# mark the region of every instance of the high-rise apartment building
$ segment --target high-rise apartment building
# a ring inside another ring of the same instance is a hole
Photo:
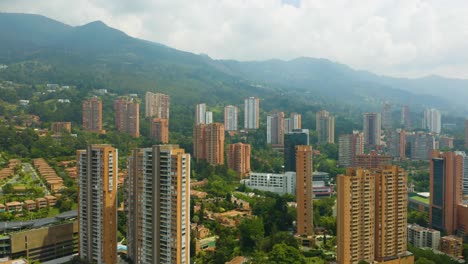
[[[90,99],[83,101],[82,106],[82,113],[83,129],[93,132],[100,133],[106,133],[102,128],[102,102],[99,98],[95,97]]]
[[[114,101],[115,125],[116,129],[120,132],[129,134],[134,137],[140,137],[139,126],[139,103],[132,98],[120,98]]]
[[[442,153],[436,150],[434,150],[430,162],[430,199],[429,222],[431,227],[441,231],[443,231],[450,235],[454,234],[457,229],[457,206],[462,202],[462,179],[464,172],[464,160],[466,156],[464,153],[456,152],[448,152]]]
[[[406,141],[409,145],[410,153],[410,158],[414,160],[429,160],[433,150],[436,149],[436,143],[435,138],[433,134],[420,131],[416,132],[406,134]]]
[[[64,133],[71,133],[71,122],[52,122],[51,125],[51,130],[54,135],[56,135]]]
[[[260,99],[255,97],[249,97],[244,100],[244,127],[246,130],[253,129],[257,129],[259,128],[259,124],[260,116],[259,118],[260,110],[259,106],[260,104]]]
[[[285,171],[296,171],[296,146],[303,145],[309,145],[309,129],[296,129],[291,132],[285,134],[284,147],[284,161]]]
[[[145,101],[145,117],[152,117],[161,118],[169,120],[170,103],[170,99],[169,95],[158,93],[146,92]]]
[[[206,122],[206,104],[202,103],[203,104],[198,104],[196,105],[195,118],[195,124],[205,124]]]
[[[281,147],[284,146],[284,113],[282,112],[272,112],[274,113],[270,113],[267,117],[267,143],[272,145]]]
[[[409,106],[405,105],[407,106],[402,106],[401,111],[401,119],[400,123],[406,130],[410,130],[412,128],[411,125],[411,119]]]
[[[78,193],[79,247],[79,257],[91,263],[117,263],[117,188],[118,166],[118,153],[116,149],[109,145],[89,145],[86,150],[77,150]]]
[[[206,111],[205,116],[205,124],[209,124],[213,123],[213,112],[209,111]]]
[[[128,256],[135,263],[165,263],[190,264],[190,156],[176,145],[156,145],[151,148],[135,149],[129,159],[129,168],[126,180],[126,187],[125,208],[127,216],[127,236]]]
[[[439,110],[432,108],[431,109],[427,109],[424,111],[423,124],[423,128],[428,130],[433,133],[440,134],[441,130],[441,114]]]
[[[375,238],[374,242],[375,254],[375,259],[379,262],[383,262],[391,258],[399,257],[405,257],[407,254],[407,189],[407,175],[404,169],[394,166],[388,166],[376,171],[375,184],[375,225]]]
[[[197,160],[205,159],[212,165],[220,165],[224,164],[224,125],[220,123],[213,123],[209,124],[199,124],[194,126],[193,146],[194,156]]]
[[[237,131],[238,129],[238,107],[231,105],[229,105],[224,108],[224,122],[225,130],[228,131]]]
[[[390,130],[392,127],[392,116],[391,114],[392,106],[389,102],[385,102],[382,106],[382,110],[381,114],[382,120],[382,128],[385,130]]]
[[[387,134],[387,139],[388,137],[387,143],[388,151],[389,155],[396,159],[405,159],[406,157],[406,134],[405,130],[399,129],[393,131],[388,129]]]
[[[203,123],[198,124],[194,125],[193,138],[193,156],[197,161],[201,160],[206,159],[206,129],[206,125]]]
[[[312,184],[313,174],[313,155],[311,146],[301,145],[296,146],[296,185],[297,219],[297,236],[303,236],[310,237],[314,235],[313,222],[313,188]]]
[[[295,129],[301,129],[302,123],[301,118],[301,114],[295,113],[294,112],[290,114],[290,117],[284,119],[284,133],[290,133]]]
[[[372,263],[375,258],[374,240],[375,234],[375,175],[369,170],[348,168],[346,175],[337,175],[337,263],[342,264],[357,263],[362,260]]]
[[[387,165],[391,165],[392,161],[392,157],[388,155],[380,154],[376,151],[372,150],[369,154],[360,154],[355,156],[354,165],[356,167],[368,169],[374,169]]]
[[[414,263],[414,257],[407,253],[407,191],[406,187],[407,177],[404,170],[395,166],[387,166],[376,170],[348,168],[346,175],[338,175],[337,180],[338,193],[337,202],[337,260],[339,264],[352,263],[357,263],[361,261],[384,263],[391,260],[391,263]]]
[[[166,144],[169,143],[169,127],[168,120],[166,119],[156,118],[152,118],[150,122],[150,137],[154,139],[158,142],[162,144]]]
[[[244,177],[250,173],[250,164],[251,148],[250,144],[236,143],[227,145],[226,153],[227,159],[228,168],[229,168],[235,171],[239,174],[240,178]]]
[[[363,125],[364,141],[364,145],[370,149],[378,148],[381,144],[381,118],[380,113],[365,113],[364,116]]]
[[[321,144],[329,143],[333,143],[335,142],[334,138],[335,130],[335,118],[326,111],[322,110],[316,113],[316,130],[318,134],[318,143]]]
[[[364,153],[364,136],[362,132],[357,131],[353,131],[353,134],[341,135],[339,138],[339,165],[345,167],[349,167],[354,166],[356,156]]]

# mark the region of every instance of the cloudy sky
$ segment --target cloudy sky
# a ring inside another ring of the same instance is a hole
[[[468,1],[463,0],[241,0],[49,0],[0,0],[0,11],[9,12],[35,13],[44,15],[71,25],[80,25],[100,19],[110,26],[117,28],[132,36],[158,42],[179,49],[196,53],[204,53],[214,58],[246,60],[261,60],[274,58],[287,59],[303,56],[325,58],[348,65],[354,68],[372,71],[381,74],[412,77],[433,74],[451,77],[468,78]]]

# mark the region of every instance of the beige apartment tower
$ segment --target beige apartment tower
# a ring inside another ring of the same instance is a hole
[[[170,99],[169,95],[158,93],[147,92],[145,98],[145,117],[152,117],[168,119],[169,120]]]
[[[328,111],[322,110],[316,113],[316,130],[318,134],[318,142],[321,144],[329,143],[333,143],[335,142],[334,138],[335,130],[335,119]]]
[[[139,125],[139,103],[135,99],[122,97],[114,101],[115,125],[118,132],[130,134],[133,137],[137,138],[140,136]]]
[[[296,148],[296,182],[297,216],[297,235],[300,236],[312,237],[314,233],[313,218],[313,198],[312,185],[313,163],[312,156],[313,154],[311,146],[299,145]]]
[[[346,175],[339,175],[337,178],[337,242],[337,263],[344,264],[357,263],[362,260],[372,263],[374,259],[374,243],[373,239],[375,230],[375,177],[369,170],[348,168]]]
[[[154,139],[159,143],[165,144],[169,143],[169,126],[168,121],[167,119],[157,118],[152,118],[150,124],[150,137]]]
[[[239,174],[240,178],[244,177],[250,173],[250,164],[251,148],[250,144],[237,143],[235,144],[231,144],[227,145],[226,153],[227,159],[228,168],[229,168],[235,171]]]
[[[85,150],[77,150],[78,195],[79,247],[79,257],[84,260],[94,263],[103,264],[117,263],[117,188],[118,166],[118,153],[116,149],[109,145],[91,145]]]
[[[83,129],[93,132],[100,133],[106,133],[102,128],[102,101],[96,97],[83,101],[82,106],[82,119]]]
[[[198,160],[204,159],[212,165],[220,165],[224,164],[224,144],[225,136],[224,125],[220,123],[213,123],[209,124],[199,124],[194,126],[193,147],[194,157]]]
[[[375,260],[379,263],[408,264],[414,263],[414,257],[406,251],[407,245],[407,176],[404,170],[396,166],[386,166],[379,169],[348,168],[346,175],[338,175],[337,180],[337,256],[338,264],[358,263],[363,260],[372,264]]]
[[[270,113],[267,117],[267,143],[270,144],[275,147],[283,147],[284,145],[284,112],[272,112],[274,113]]]
[[[125,209],[127,216],[127,234],[128,256],[134,263],[155,264],[163,263],[190,264],[190,155],[176,145],[156,145],[151,148],[135,149],[129,159],[129,173],[126,179],[125,202]]]

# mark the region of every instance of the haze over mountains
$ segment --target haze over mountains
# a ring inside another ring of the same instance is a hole
[[[468,80],[451,79],[434,76],[416,79],[395,78],[377,75],[364,71],[357,71],[345,65],[332,62],[326,59],[300,58],[288,61],[276,60],[243,62],[231,60],[214,60],[206,55],[198,55],[177,50],[160,44],[131,37],[98,21],[81,26],[73,27],[39,15],[0,13],[0,63],[9,65],[8,69],[0,71],[0,77],[25,82],[53,82],[80,85],[93,85],[121,92],[130,92],[152,90],[168,92],[184,103],[190,104],[194,101],[216,102],[256,95],[291,95],[308,102],[317,101],[366,105],[370,108],[380,108],[381,101],[389,101],[395,104],[410,104],[416,107],[437,107],[445,110],[456,111],[461,114],[468,110],[464,99],[468,97]]]

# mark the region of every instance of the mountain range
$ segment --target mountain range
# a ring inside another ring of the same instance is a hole
[[[26,14],[0,13],[0,64],[9,65],[7,69],[0,71],[0,78],[28,83],[49,82],[76,85],[84,88],[104,88],[121,93],[130,92],[160,91],[169,93],[174,99],[187,105],[199,102],[213,103],[228,102],[241,105],[243,97],[252,96],[259,96],[263,98],[275,98],[275,102],[263,104],[272,109],[280,107],[276,103],[279,98],[301,101],[305,105],[333,105],[348,104],[357,105],[365,111],[380,109],[382,102],[387,101],[395,105],[411,105],[413,109],[421,109],[427,107],[435,107],[463,115],[468,109],[463,98],[468,98],[468,80],[443,78],[438,76],[430,76],[416,79],[398,78],[377,75],[366,71],[357,71],[347,66],[324,59],[306,58],[299,58],[287,61],[280,60],[254,61],[215,60],[206,55],[199,55],[182,51],[160,44],[132,37],[99,21],[75,27],[38,15]]]

